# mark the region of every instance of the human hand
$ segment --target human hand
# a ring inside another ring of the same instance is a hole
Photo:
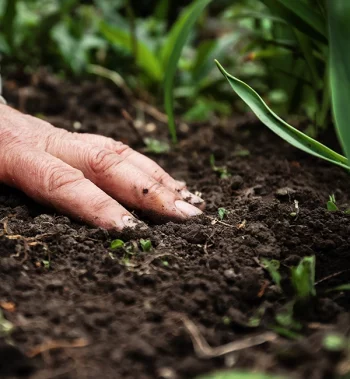
[[[135,226],[140,222],[120,204],[169,220],[182,220],[201,214],[205,204],[203,200],[187,190],[184,183],[175,180],[153,161],[120,142],[99,135],[71,133],[65,130],[56,128],[43,120],[21,113],[0,103],[0,182],[18,188],[37,201],[50,206],[77,219],[108,229],[121,229]]]

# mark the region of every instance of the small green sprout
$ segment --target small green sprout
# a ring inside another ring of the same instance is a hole
[[[215,158],[214,154],[211,154],[210,157],[210,163],[212,170],[218,174],[221,179],[226,179],[230,177],[231,175],[228,171],[227,167],[225,166],[223,166],[219,167],[215,165]]]
[[[275,260],[262,259],[262,263],[265,269],[267,270],[275,284],[279,287],[280,287],[281,281],[281,274],[279,273],[280,263],[279,261]]]
[[[228,316],[223,316],[222,320],[223,324],[227,326],[231,324],[231,318]]]
[[[10,335],[14,329],[14,326],[10,321],[6,320],[1,310],[0,311],[0,337],[6,337]]]
[[[291,268],[291,279],[293,287],[294,287],[297,299],[302,300],[312,297],[316,295],[315,282],[315,256],[308,257],[304,257],[301,261],[298,266]]]
[[[45,269],[50,269],[51,265],[51,264],[50,260],[42,260],[42,263]]]
[[[162,260],[162,262],[163,266],[168,267],[169,266],[169,262],[166,260]]]
[[[224,218],[228,213],[228,211],[224,208],[220,207],[219,209],[218,207],[218,216],[220,220],[223,220]]]
[[[140,239],[140,244],[143,251],[144,252],[149,252],[152,248],[152,244],[150,240],[151,239]]]
[[[335,195],[333,194],[329,196],[329,201],[327,201],[327,210],[330,211],[338,211],[339,209],[337,205],[336,206],[336,202]]]
[[[112,241],[110,245],[110,248],[114,250],[121,248],[123,248],[125,245],[124,241],[123,241],[120,239],[116,239]]]
[[[339,352],[345,350],[347,346],[347,342],[345,338],[342,336],[338,334],[334,333],[330,333],[324,337],[322,344],[325,349],[329,351]]]
[[[147,137],[143,139],[146,146],[145,151],[148,152],[158,154],[167,153],[170,151],[170,147],[168,143],[163,141],[157,140],[158,139],[150,138]]]
[[[241,149],[236,151],[235,151],[233,155],[236,156],[241,157],[245,157],[250,155],[250,151],[247,149]]]

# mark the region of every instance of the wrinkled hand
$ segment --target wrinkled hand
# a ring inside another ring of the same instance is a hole
[[[202,199],[190,193],[186,188],[184,183],[176,181],[154,162],[123,144],[102,136],[72,133],[55,127],[44,121],[31,116],[22,114],[5,105],[0,104],[0,182],[18,188],[37,201],[50,206],[64,213],[94,225],[110,229],[122,229],[127,226],[132,228],[139,223],[119,202],[128,207],[145,211],[170,220],[183,220],[202,213],[200,209],[205,207]]]

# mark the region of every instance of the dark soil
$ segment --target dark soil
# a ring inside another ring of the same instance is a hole
[[[329,288],[350,282],[350,216],[341,211],[331,212],[326,209],[327,197],[334,192],[340,209],[350,208],[350,178],[346,172],[302,153],[284,143],[260,125],[246,118],[232,120],[223,125],[191,125],[188,131],[182,127],[180,148],[168,154],[150,155],[175,177],[187,181],[190,189],[200,191],[207,202],[206,216],[180,224],[151,225],[146,235],[111,233],[86,226],[37,205],[21,193],[5,186],[0,186],[0,218],[3,230],[0,234],[0,304],[3,314],[14,326],[12,335],[0,339],[0,377],[61,378],[148,378],[180,379],[229,368],[272,372],[291,378],[332,379],[349,372],[349,358],[344,351],[328,351],[322,342],[329,332],[350,337],[350,292],[324,292]],[[34,84],[6,82],[7,96],[11,103],[25,111],[41,115],[54,124],[71,130],[81,122],[80,132],[100,133],[140,147],[136,136],[121,115],[124,102],[119,94],[105,85],[84,83],[79,86],[57,83],[55,79],[37,77]],[[297,265],[302,257],[316,255],[317,298],[297,308],[295,317],[302,323],[301,338],[289,339],[279,335],[274,341],[215,358],[203,358],[195,350],[183,320],[191,320],[209,344],[215,347],[272,330],[275,316],[294,296],[288,280],[288,267]],[[283,293],[272,281],[260,263],[262,258],[281,260]],[[139,129],[145,135],[165,139],[167,126],[147,118],[154,125]],[[137,253],[128,257],[122,250],[112,251],[109,246],[114,237],[129,241]],[[226,165],[231,177],[222,180],[210,167],[209,156],[215,154],[217,167]],[[154,248],[152,252],[141,252],[139,237],[150,237]],[[260,325],[253,327],[249,320],[263,307],[265,312]],[[221,223],[216,221],[218,207],[224,207],[229,213]],[[293,216],[296,201],[300,212]]]

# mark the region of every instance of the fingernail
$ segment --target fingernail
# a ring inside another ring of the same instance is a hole
[[[190,217],[195,216],[202,214],[202,211],[188,203],[184,201],[180,200],[176,200],[175,203],[176,208],[185,215]]]
[[[198,196],[194,194],[193,194],[189,191],[186,189],[184,189],[180,191],[181,196],[188,202],[192,203],[190,204],[198,205],[204,202],[204,200]]]
[[[127,227],[134,228],[139,225],[144,224],[133,217],[131,216],[126,215],[122,217],[122,220],[125,226]]]

